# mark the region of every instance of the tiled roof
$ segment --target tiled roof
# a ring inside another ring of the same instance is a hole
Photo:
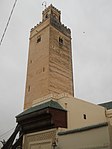
[[[32,107],[28,109],[16,116],[16,118],[26,115],[30,114],[31,113],[36,112],[43,109],[48,108],[52,108],[60,110],[62,110],[66,111],[59,103],[52,100],[49,101],[41,104],[40,104],[36,106]]]
[[[100,104],[98,105],[105,107],[107,109],[112,109],[112,101],[108,102]]]

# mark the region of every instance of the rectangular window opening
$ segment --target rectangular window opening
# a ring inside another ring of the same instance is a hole
[[[37,37],[37,42],[38,44],[41,40],[41,37],[39,37],[41,36]]]
[[[45,67],[43,67],[43,72],[45,72]]]
[[[86,119],[87,119],[87,118],[86,114],[83,114],[83,118]]]
[[[59,44],[63,45],[63,40],[60,36],[59,39]]]
[[[32,63],[32,60],[30,60],[30,63]]]
[[[30,92],[30,84],[28,87],[28,92]]]

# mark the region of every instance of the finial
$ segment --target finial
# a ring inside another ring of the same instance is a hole
[[[47,3],[45,0],[43,3],[42,1],[42,7],[43,5],[46,9]]]

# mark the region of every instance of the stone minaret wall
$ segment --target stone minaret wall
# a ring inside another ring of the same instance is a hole
[[[61,18],[60,13],[61,12],[51,5],[43,11],[43,17],[42,22],[41,22],[31,30],[29,48],[28,66],[27,71],[26,85],[25,98],[24,108],[26,109],[31,107],[33,101],[43,97],[49,94],[55,93],[58,94],[65,92],[65,93],[69,93],[70,95],[74,95],[73,84],[72,60],[71,41],[71,31],[61,23],[60,18]]]

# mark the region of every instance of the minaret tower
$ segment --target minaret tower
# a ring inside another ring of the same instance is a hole
[[[29,51],[28,63],[27,72],[26,84],[25,97],[24,109],[27,109],[31,107],[34,100],[38,100],[38,99],[48,95],[50,94],[54,94],[67,93],[73,96],[74,96],[73,78],[72,63],[71,39],[71,33],[70,29],[65,26],[61,23],[61,12],[57,9],[51,5],[45,9],[42,13],[42,22],[41,22],[31,30],[30,36]]]

